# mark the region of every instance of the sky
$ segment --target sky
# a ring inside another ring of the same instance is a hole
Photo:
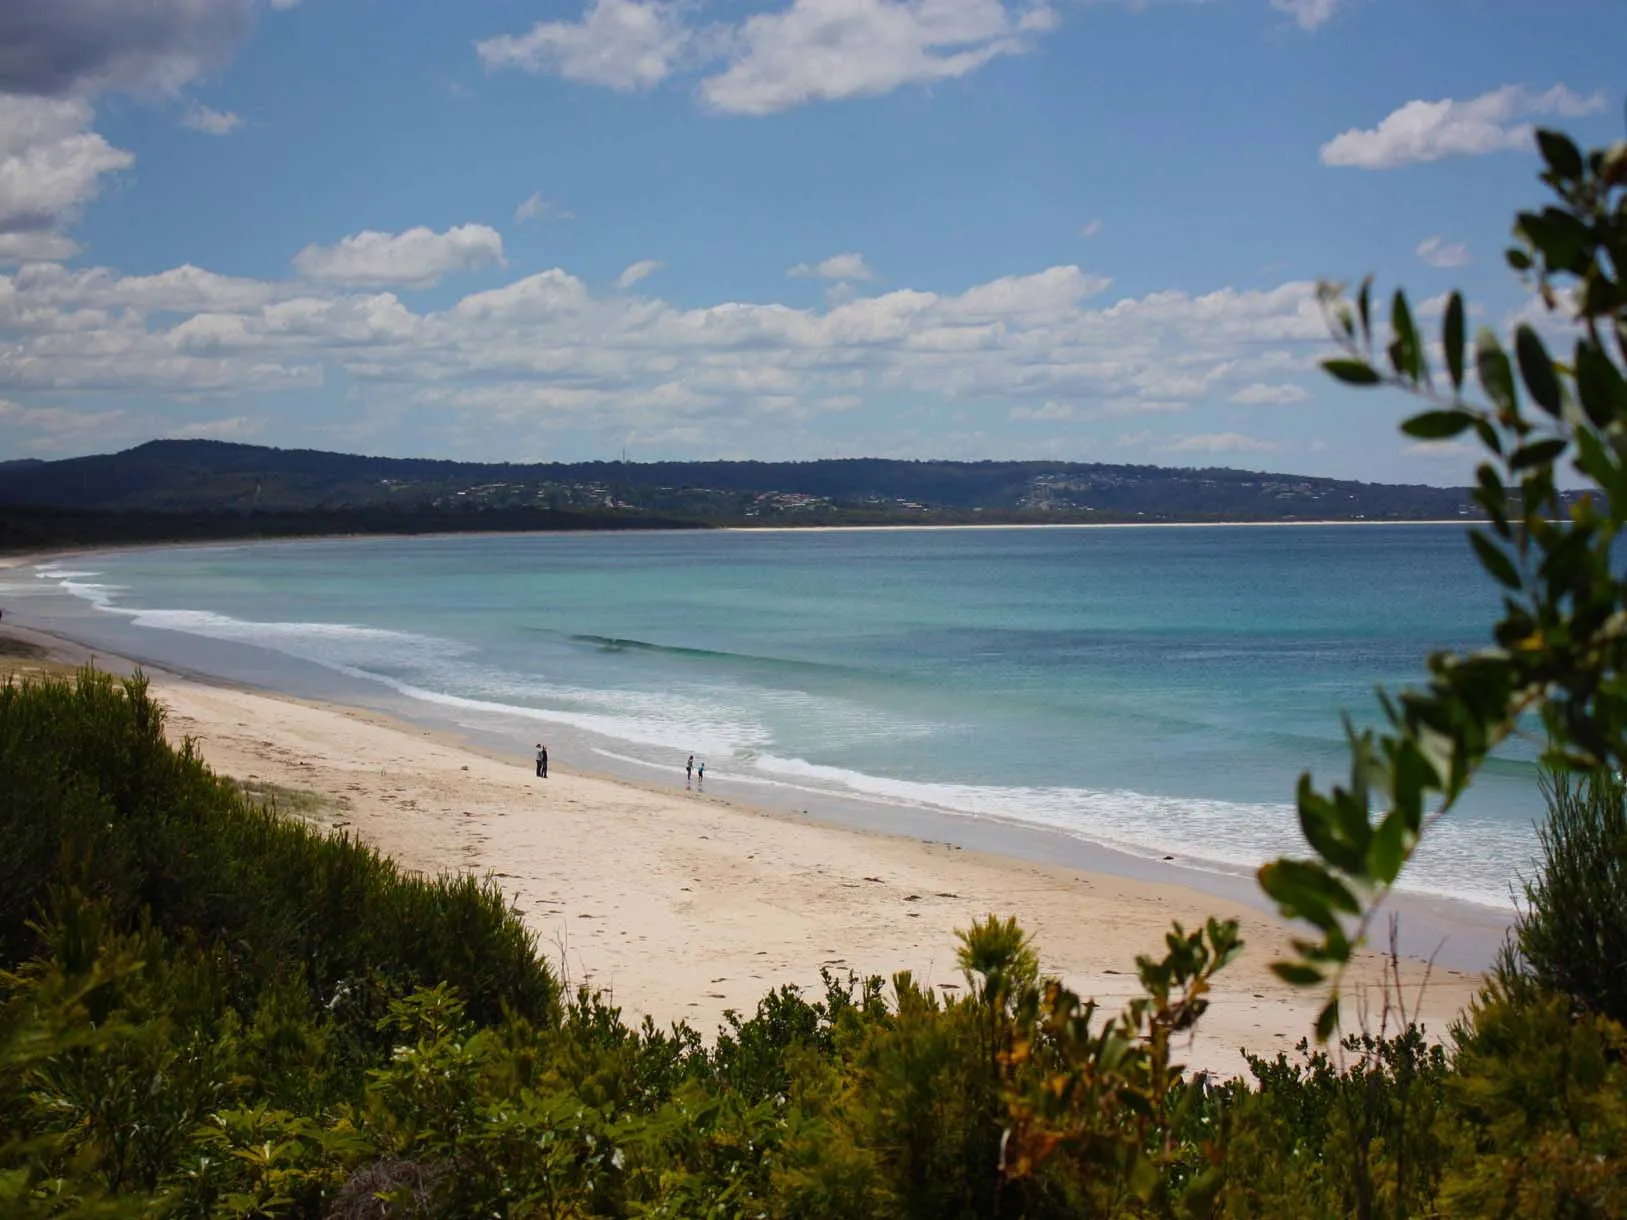
[[[6,0],[0,7],[0,459],[105,453],[164,436],[469,460],[921,458],[1028,458],[1259,469],[1383,481],[1466,483],[1474,465],[1464,446],[1411,444],[1396,432],[1407,398],[1336,387],[1316,365],[1331,349],[1314,294],[1319,278],[1405,286],[1426,317],[1460,286],[1478,323],[1505,330],[1534,305],[1502,260],[1514,211],[1544,203],[1532,127],[1561,126],[1586,147],[1622,139],[1627,2],[1605,0],[369,0]]]

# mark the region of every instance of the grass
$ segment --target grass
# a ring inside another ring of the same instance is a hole
[[[334,798],[311,790],[294,788],[252,777],[247,779],[232,779],[228,780],[247,801],[258,807],[274,813],[293,814],[307,817],[341,809],[348,803],[342,798]]]

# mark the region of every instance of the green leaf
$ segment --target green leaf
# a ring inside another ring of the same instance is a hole
[[[1399,811],[1392,811],[1381,823],[1369,844],[1367,854],[1369,870],[1375,881],[1387,885],[1394,881],[1407,855],[1409,835],[1405,816]]]
[[[1532,399],[1546,412],[1557,417],[1561,407],[1561,391],[1551,358],[1536,331],[1527,324],[1521,324],[1515,331],[1515,345],[1521,376]]]
[[[1326,371],[1338,380],[1347,384],[1358,386],[1369,386],[1381,383],[1381,376],[1365,361],[1346,358],[1331,358],[1323,361],[1323,366]]]
[[[1358,295],[1358,308],[1364,340],[1370,344],[1371,338],[1370,301],[1372,281],[1372,276],[1370,275],[1363,279]]]
[[[1516,450],[1509,460],[1509,468],[1515,471],[1549,465],[1566,450],[1568,442],[1563,438],[1546,438],[1529,443]]]
[[[1477,336],[1476,355],[1477,372],[1483,389],[1500,411],[1507,413],[1517,413],[1517,402],[1511,364],[1495,335],[1489,328],[1482,328]]]
[[[1315,1031],[1318,1042],[1326,1042],[1331,1036],[1339,1021],[1339,997],[1333,996],[1318,1014],[1315,1024]]]
[[[1548,272],[1569,272],[1580,275],[1586,272],[1596,241],[1584,221],[1569,212],[1549,206],[1539,215],[1520,212],[1515,231],[1526,238],[1541,254]]]
[[[1270,970],[1285,982],[1295,986],[1313,986],[1323,981],[1324,976],[1321,971],[1309,965],[1296,962],[1271,962]]]
[[[1475,416],[1467,410],[1438,410],[1421,413],[1403,422],[1401,429],[1406,435],[1425,440],[1435,440],[1455,437],[1471,427],[1475,421]]]
[[[1545,162],[1561,179],[1572,180],[1580,178],[1583,173],[1583,162],[1580,152],[1572,141],[1561,132],[1539,129],[1535,134],[1539,150]]]
[[[1454,292],[1450,295],[1446,308],[1443,326],[1443,343],[1446,359],[1454,390],[1461,390],[1464,376],[1464,355],[1465,337],[1464,308],[1461,294]]]
[[[1282,906],[1303,909],[1314,908],[1323,913],[1336,909],[1351,914],[1359,913],[1360,905],[1347,887],[1319,863],[1284,858],[1267,865],[1261,871],[1261,887]],[[1358,860],[1355,871],[1360,872],[1362,862]]]
[[[1362,857],[1338,832],[1339,818],[1332,803],[1315,791],[1308,774],[1302,774],[1296,792],[1299,818],[1301,829],[1308,842],[1321,858],[1346,871],[1359,872],[1362,866]]]
[[[1506,587],[1516,590],[1522,588],[1522,582],[1517,569],[1506,553],[1484,534],[1478,531],[1470,531],[1469,538],[1482,566],[1495,579]]]
[[[1578,395],[1587,418],[1597,427],[1605,427],[1627,415],[1627,381],[1598,345],[1588,339],[1577,344],[1576,363],[1576,376]]]
[[[1425,371],[1421,343],[1404,293],[1397,289],[1392,298],[1391,324],[1394,336],[1389,352],[1392,366],[1398,375],[1403,376],[1416,383],[1424,379]]]

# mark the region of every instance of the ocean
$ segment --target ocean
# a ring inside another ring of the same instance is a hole
[[[1331,779],[1344,768],[1342,710],[1364,725],[1378,715],[1372,687],[1419,680],[1429,650],[1478,646],[1498,608],[1458,525],[600,533],[328,540],[138,550],[78,556],[1,574],[0,597],[24,618],[127,655],[306,694],[380,706],[528,754],[533,740],[547,739],[556,764],[681,784],[687,755],[705,761],[708,792],[786,809],[857,808],[884,831],[924,814],[978,829],[983,842],[1035,829],[1183,868],[1238,876],[1279,853],[1303,853],[1291,796],[1301,770]],[[1458,810],[1436,826],[1403,881],[1411,892],[1507,911],[1518,875],[1531,871],[1542,804],[1531,750],[1494,759]]]

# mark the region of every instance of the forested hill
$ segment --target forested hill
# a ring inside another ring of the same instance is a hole
[[[373,457],[197,440],[167,440],[116,453],[58,461],[0,463],[0,506],[126,513],[326,513],[377,510],[423,515],[527,511],[652,513],[704,523],[896,520],[1168,520],[1414,519],[1469,516],[1468,489],[1367,483],[1246,471],[1030,461],[955,462],[848,459],[777,463],[720,461],[707,462],[498,464]]]

